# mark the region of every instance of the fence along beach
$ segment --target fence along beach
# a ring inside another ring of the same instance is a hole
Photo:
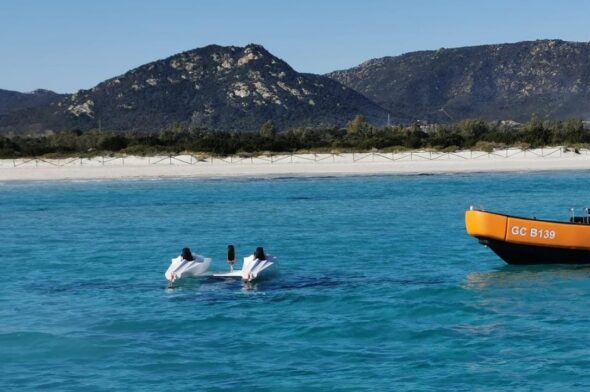
[[[582,170],[590,168],[590,154],[588,149],[575,150],[562,147],[532,149],[505,149],[488,152],[480,151],[439,152],[423,151],[414,151],[391,153],[374,152],[360,153],[289,154],[216,157],[190,154],[146,157],[134,156],[122,156],[54,159],[38,158],[6,159],[0,161],[0,181],[94,179],[154,178],[163,177],[225,177],[258,176],[323,176],[348,175],[418,174],[527,171]]]

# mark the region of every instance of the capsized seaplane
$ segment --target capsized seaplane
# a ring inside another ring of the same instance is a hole
[[[171,282],[188,277],[209,277],[211,276],[219,278],[240,278],[245,281],[261,280],[278,275],[278,261],[276,257],[265,253],[262,247],[257,248],[254,254],[244,258],[241,270],[236,270],[232,267],[235,263],[235,249],[233,245],[228,245],[227,261],[230,265],[230,272],[210,272],[211,259],[200,255],[193,254],[189,248],[183,248],[181,255],[171,260],[171,263],[165,274],[166,279]]]
[[[590,209],[585,209],[586,216],[576,216],[573,208],[572,215],[567,222],[536,219],[513,216],[480,210],[471,207],[465,214],[465,222],[467,233],[478,239],[480,243],[488,247],[507,263],[519,265],[536,264],[590,264]]]

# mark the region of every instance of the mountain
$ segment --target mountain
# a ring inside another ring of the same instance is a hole
[[[581,43],[556,40],[539,40],[509,44],[489,45],[408,53],[400,56],[373,59],[347,70],[333,72],[326,75],[359,92],[388,110],[394,116],[411,120],[449,121],[475,117],[491,120],[505,120],[528,121],[534,112],[541,118],[562,119],[570,117],[590,119],[590,43]]]
[[[0,116],[15,111],[44,105],[61,100],[67,95],[63,94],[59,94],[48,90],[39,89],[29,93],[23,93],[15,91],[5,90],[0,89]]]
[[[387,120],[387,112],[364,96],[325,76],[299,73],[258,44],[241,47],[212,45],[182,53],[138,67],[122,75],[103,82],[89,90],[81,90],[61,101],[26,111],[12,113],[0,122],[0,130],[7,132],[73,128],[86,130],[100,126],[104,129],[127,131],[156,131],[178,124],[193,128],[230,131],[258,131],[264,122],[271,120],[281,129],[297,127],[314,127],[343,125],[357,114],[364,114],[368,120],[378,124]]]

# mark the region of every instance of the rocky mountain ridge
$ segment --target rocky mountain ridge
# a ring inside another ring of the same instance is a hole
[[[25,93],[14,91],[0,89],[0,116],[16,111],[40,106],[61,100],[67,95],[65,94],[59,94],[49,90],[39,89],[31,92]]]
[[[120,76],[107,80],[88,90],[82,90],[60,101],[34,110],[12,113],[0,122],[0,129],[17,131],[73,128],[86,130],[100,126],[104,129],[146,132],[158,131],[176,124],[196,129],[231,131],[258,131],[264,122],[271,120],[281,129],[300,127],[319,127],[343,125],[357,114],[363,114],[374,123],[383,123],[387,117],[386,111],[360,94],[325,76],[299,73],[258,44],[244,47],[210,45],[206,47],[185,52],[138,67]]]
[[[489,45],[416,52],[370,60],[348,70],[336,71],[324,76],[300,73],[259,45],[242,47],[213,45],[185,52],[140,66],[122,75],[105,81],[90,89],[65,97],[49,92],[24,94],[0,90],[0,133],[42,132],[50,130],[102,128],[117,131],[153,132],[176,126],[217,131],[257,131],[269,119],[280,129],[343,126],[357,114],[362,114],[374,125],[414,121],[445,122],[472,119],[528,121],[533,114],[546,119],[590,119],[590,43],[553,40],[539,40],[505,44]],[[36,103],[19,106],[21,96],[37,98]]]
[[[467,118],[481,118],[491,120],[506,120],[527,121],[533,113],[542,118],[561,119],[571,117],[590,119],[590,43],[555,40],[539,40],[507,44],[487,45],[407,53],[403,55],[370,60],[350,69],[332,72],[328,76],[354,89],[385,108],[393,115],[411,120],[455,121]]]

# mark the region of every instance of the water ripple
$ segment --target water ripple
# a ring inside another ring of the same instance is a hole
[[[557,173],[476,175],[234,179],[136,181],[5,183],[0,186],[0,253],[5,267],[0,299],[0,389],[4,390],[188,390],[232,391],[242,389],[267,391],[458,390],[587,390],[590,386],[586,343],[590,322],[587,300],[590,293],[590,267],[509,267],[464,233],[463,212],[471,201],[510,213],[562,219],[568,208],[586,197],[583,187],[590,173]],[[226,269],[224,252],[228,243],[235,244],[241,257],[260,245],[281,257],[281,277],[248,285],[236,280],[188,279],[169,286],[162,275],[169,261],[185,245],[214,258],[215,269]]]

